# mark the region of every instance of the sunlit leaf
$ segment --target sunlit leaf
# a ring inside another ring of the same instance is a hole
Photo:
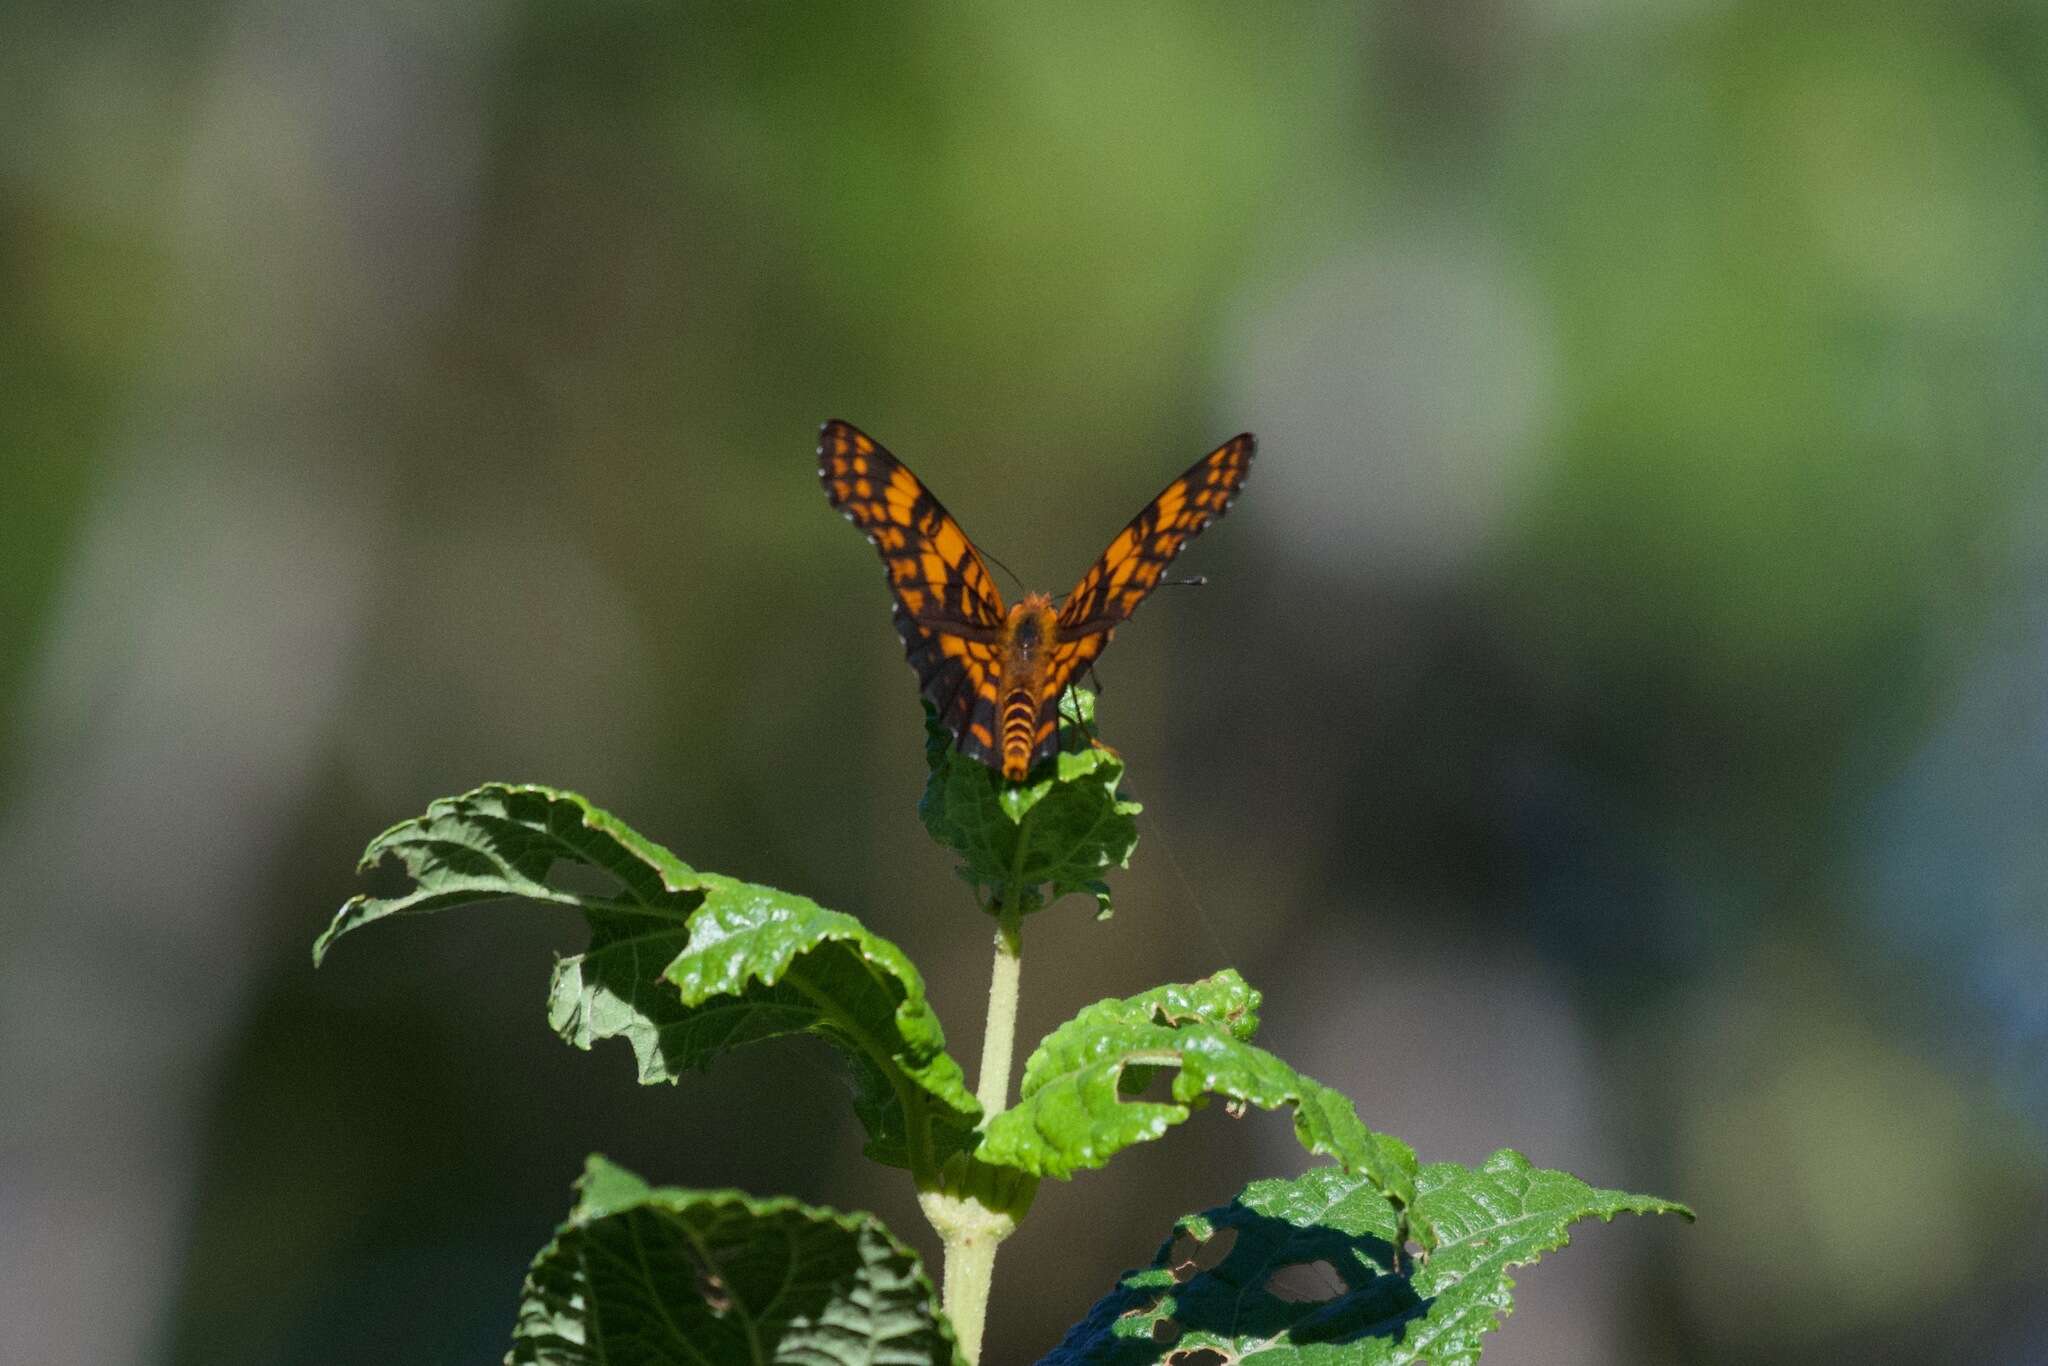
[[[959,753],[927,703],[927,754],[931,772],[918,811],[933,839],[965,858],[959,874],[995,902],[1012,902],[1020,912],[1034,911],[1072,892],[1094,896],[1101,918],[1111,914],[1110,894],[1101,876],[1113,867],[1126,867],[1137,840],[1135,817],[1142,807],[1119,793],[1125,767],[1119,755],[1093,739],[1094,697],[1084,689],[1070,689],[1062,701],[1062,749],[1023,783],[1010,783],[984,764]]]
[[[1256,1029],[1259,994],[1228,969],[1202,982],[1164,986],[1129,998],[1105,1000],[1089,1006],[1046,1038],[1026,1062],[1017,1105],[990,1120],[976,1155],[985,1162],[1061,1178],[1099,1166],[1132,1144],[1161,1137],[1215,1097],[1268,1109],[1292,1106],[1297,1139],[1312,1153],[1332,1157],[1373,1184],[1401,1208],[1413,1207],[1415,1162],[1408,1145],[1365,1128],[1347,1097],[1299,1073],[1280,1059],[1248,1042]],[[1145,1100],[1137,1094],[1164,1071],[1172,1073],[1166,1100]]]
[[[415,883],[403,895],[352,897],[314,947],[318,963],[341,935],[384,918],[514,897],[582,910],[591,930],[586,952],[557,960],[549,996],[549,1022],[564,1040],[586,1050],[602,1038],[625,1038],[636,1055],[641,1082],[671,1081],[739,1044],[805,1031],[831,1042],[847,1066],[872,1157],[908,1166],[910,1142],[931,1141],[935,1160],[960,1144],[980,1113],[925,996],[922,978],[901,950],[847,916],[790,893],[695,870],[577,795],[534,786],[490,785],[433,803],[422,817],[396,825],[371,843],[362,862],[366,870],[392,856]],[[572,882],[606,881],[603,890],[569,890]]]

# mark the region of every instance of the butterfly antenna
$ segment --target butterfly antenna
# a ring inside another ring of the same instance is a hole
[[[1013,585],[1018,592],[1024,592],[1023,584],[1020,576],[1005,563],[988,551],[975,547],[984,558],[1008,574],[1013,581]]]
[[[1159,581],[1154,587],[1182,586],[1189,587],[1206,587],[1209,581],[1203,574],[1180,579],[1167,579]],[[1062,603],[1071,596],[1071,592],[1055,595],[1054,602]],[[1016,577],[1013,571],[1012,578]],[[992,560],[993,556],[987,556]]]

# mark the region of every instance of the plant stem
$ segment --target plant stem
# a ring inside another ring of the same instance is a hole
[[[1006,1108],[1015,1037],[1021,974],[1021,928],[1019,915],[1009,905],[998,906],[998,921],[988,1009],[976,1097],[982,1107],[984,1123]]]
[[[987,1184],[994,1171],[969,1162],[961,1172],[966,1186],[926,1192],[920,1199],[926,1215],[942,1238],[944,1249],[943,1304],[963,1356],[971,1364],[979,1361],[996,1251],[1001,1241],[1015,1229],[1018,1209],[1015,1189],[1005,1191]],[[1021,917],[1014,899],[998,905],[994,960],[977,1096],[985,1122],[1006,1107],[1013,1056],[1021,973]]]
[[[944,1311],[952,1324],[960,1353],[971,1366],[979,1362],[996,1252],[1001,1240],[1014,1230],[1015,1220],[984,1208],[971,1199],[953,1200],[943,1235],[945,1264],[942,1298]],[[935,1212],[927,1201],[926,1211],[929,1218]]]

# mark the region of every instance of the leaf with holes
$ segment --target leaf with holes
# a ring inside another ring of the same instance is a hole
[[[1102,874],[1127,864],[1138,839],[1134,817],[1143,808],[1120,793],[1124,764],[1114,751],[1093,741],[1094,697],[1084,689],[1070,689],[1062,700],[1062,750],[1022,783],[1008,783],[994,770],[959,753],[930,705],[926,705],[928,780],[918,811],[932,838],[964,857],[959,874],[994,903],[1014,899],[1019,912],[1033,912],[1071,892],[1094,896],[1100,919],[1111,914],[1111,898]]]
[[[1254,1182],[1229,1206],[1184,1218],[1148,1268],[1126,1274],[1116,1291],[1098,1303],[1040,1366],[1143,1366],[1179,1353],[1213,1352],[1226,1361],[1252,1354],[1273,1366],[1402,1366],[1406,1363],[1453,1366],[1479,1361],[1480,1340],[1511,1307],[1511,1269],[1569,1243],[1569,1225],[1592,1216],[1610,1221],[1617,1213],[1693,1215],[1670,1201],[1591,1187],[1567,1173],[1537,1169],[1518,1153],[1503,1149],[1477,1169],[1444,1162],[1421,1167],[1415,1183],[1416,1217],[1433,1225],[1438,1241],[1426,1263],[1404,1257],[1402,1274],[1393,1271],[1397,1215],[1364,1176],[1324,1167],[1293,1180]]]
[[[1376,1186],[1400,1209],[1412,1207],[1415,1160],[1407,1144],[1365,1128],[1347,1097],[1312,1080],[1249,1041],[1257,1026],[1259,994],[1228,969],[1198,983],[1163,986],[1130,998],[1105,1000],[1088,1007],[1045,1039],[1026,1062],[1017,1105],[990,1120],[975,1156],[988,1163],[1066,1179],[1081,1168],[1099,1167],[1124,1148],[1162,1135],[1214,1096],[1266,1109],[1293,1106],[1296,1137],[1310,1152],[1334,1158]],[[1140,1095],[1157,1075],[1171,1072],[1168,1101],[1146,1100]]]
[[[539,787],[495,784],[434,802],[423,816],[394,827],[372,841],[362,861],[366,870],[393,856],[413,878],[412,890],[394,897],[357,896],[344,905],[313,950],[317,964],[341,936],[382,919],[513,897],[576,909],[584,914],[591,934],[586,951],[557,961],[551,984],[548,1019],[559,1035],[581,1049],[615,1036],[630,1042],[643,1083],[670,1081],[732,1047],[785,1034],[814,1033],[832,1044],[847,1066],[871,1157],[910,1166],[913,1143],[935,1164],[966,1143],[980,1113],[926,998],[923,980],[903,952],[847,916],[796,895],[693,869],[577,795]],[[565,864],[584,882],[597,878],[612,884],[604,891],[568,890],[558,878]]]
[[[737,1192],[653,1188],[626,1170],[594,1155],[578,1185],[579,1202],[528,1272],[507,1364],[511,1366],[666,1366],[678,1362],[811,1363],[817,1366],[951,1366],[957,1359],[953,1336],[917,1257],[869,1214],[843,1214],[782,1199],[755,1200]]]

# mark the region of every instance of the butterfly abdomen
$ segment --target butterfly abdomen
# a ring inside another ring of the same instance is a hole
[[[1057,621],[1049,595],[1031,594],[1010,609],[1001,640],[999,733],[1003,775],[1012,781],[1022,781],[1045,745],[1040,723],[1045,697],[1050,654],[1057,640]]]
[[[1004,699],[1001,716],[1002,750],[1005,777],[1020,781],[1028,774],[1034,742],[1035,725],[1039,708],[1037,694],[1033,691],[1020,688],[1009,693]]]

